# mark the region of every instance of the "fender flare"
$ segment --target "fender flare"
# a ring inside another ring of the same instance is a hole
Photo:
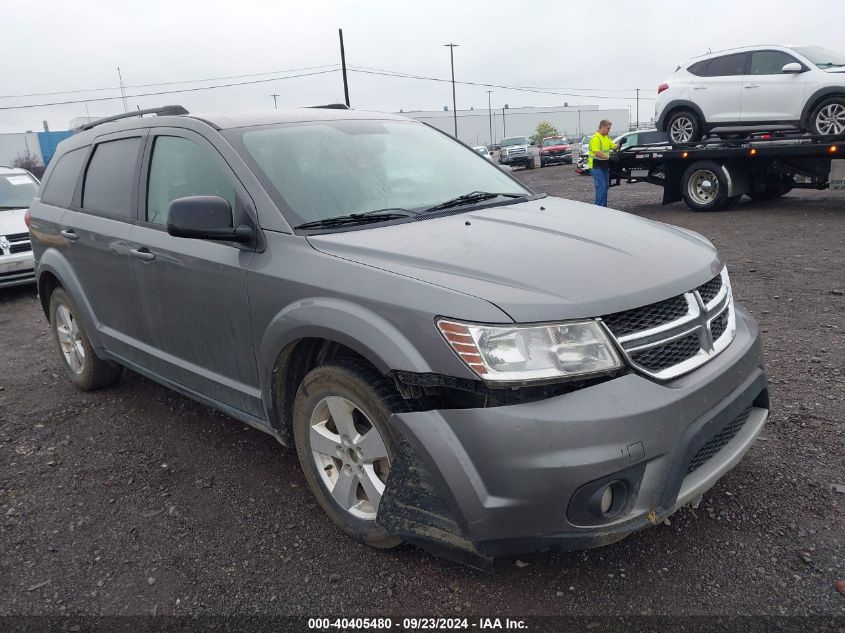
[[[845,97],[845,85],[840,86],[829,86],[818,89],[806,100],[801,115],[800,122],[802,129],[809,129],[810,125],[810,117],[818,102],[828,97],[835,96],[841,96]]]
[[[666,125],[666,120],[672,111],[681,108],[692,110],[699,118],[703,127],[704,127],[708,124],[700,107],[691,101],[680,99],[676,99],[666,104],[656,124],[656,128],[662,132],[666,132],[665,123]]]
[[[42,275],[48,271],[57,278],[61,286],[68,294],[74,303],[78,313],[77,318],[81,320],[92,347],[96,350],[102,350],[103,348],[100,336],[100,323],[72,267],[64,255],[55,249],[50,248],[41,255],[36,268],[36,278],[38,291],[40,296],[42,289]]]
[[[431,367],[404,334],[382,316],[350,301],[326,297],[311,297],[296,302],[287,306],[272,319],[266,328],[257,351],[257,357],[262,399],[268,415],[276,414],[273,398],[273,375],[280,353],[292,343],[305,338],[320,338],[341,344],[357,352],[383,374],[391,370],[401,370],[423,373],[432,372]]]

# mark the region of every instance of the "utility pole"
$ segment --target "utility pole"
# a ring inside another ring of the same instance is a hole
[[[636,120],[637,128],[635,129],[639,129],[639,96],[640,90],[638,87],[636,90]]]
[[[270,95],[273,98],[274,102],[274,109],[277,109],[277,97],[282,95],[276,94],[275,93]]]
[[[492,90],[487,90],[488,96],[488,105],[489,125],[490,141],[491,147],[494,143],[493,138],[493,128],[492,115],[491,100],[491,96]]]
[[[119,81],[121,94],[124,108],[124,112],[128,112],[128,108],[125,91],[121,72],[119,67],[117,67],[117,71],[119,76]]]
[[[350,102],[348,85],[345,52],[342,29],[338,29],[339,33],[340,48],[342,71],[343,84],[344,88],[345,103],[347,107],[351,107]]]
[[[460,46],[453,43],[443,45],[450,48],[451,71],[452,81],[453,103],[454,132],[454,136],[457,140],[458,135],[457,124],[456,93],[455,88],[454,61],[454,48]]]
[[[507,136],[506,133],[506,126],[505,109],[508,108],[506,104],[502,109],[503,132],[503,139]]]

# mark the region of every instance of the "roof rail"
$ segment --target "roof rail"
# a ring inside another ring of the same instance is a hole
[[[312,106],[308,106],[309,108],[326,109],[342,109],[346,110],[351,109],[346,104],[342,103],[335,103],[333,104],[329,104]]]
[[[127,118],[138,117],[148,114],[154,114],[159,116],[174,115],[184,115],[189,114],[188,110],[179,105],[172,105],[160,107],[138,110],[99,119],[82,125],[76,130],[83,131],[88,130],[102,124]]]

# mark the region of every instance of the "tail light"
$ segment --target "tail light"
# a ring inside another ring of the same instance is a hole
[[[668,89],[669,88],[669,84],[664,82],[665,83],[661,83],[658,87],[657,93],[659,94]]]
[[[30,215],[30,211],[28,208],[25,212],[24,217],[24,221],[28,229],[30,226],[30,222],[31,218]]]

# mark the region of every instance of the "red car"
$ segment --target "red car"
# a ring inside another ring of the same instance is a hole
[[[544,168],[547,164],[562,163],[572,164],[572,153],[571,146],[567,138],[562,136],[555,136],[553,137],[547,137],[542,140],[540,152],[540,166]]]

